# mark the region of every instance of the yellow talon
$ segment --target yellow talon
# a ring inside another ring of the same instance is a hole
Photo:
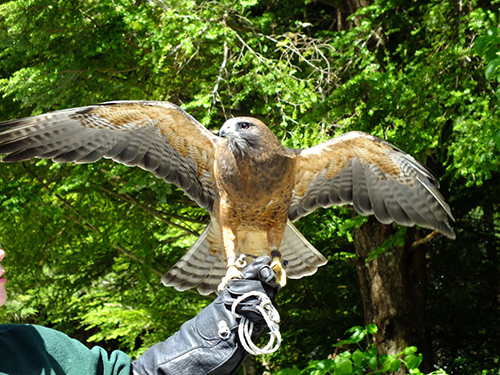
[[[283,263],[282,259],[279,257],[272,257],[272,262],[270,266],[273,271],[277,274],[277,281],[280,286],[283,287],[286,285],[286,280],[287,278],[285,269]]]

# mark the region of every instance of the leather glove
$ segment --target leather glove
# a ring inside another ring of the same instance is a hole
[[[182,325],[179,331],[165,341],[154,345],[138,359],[132,363],[132,373],[136,375],[142,374],[167,375],[200,375],[215,374],[219,375],[234,374],[248,354],[241,344],[237,331],[240,319],[233,316],[231,309],[234,302],[239,297],[248,292],[260,292],[266,294],[273,302],[278,290],[276,275],[269,266],[271,262],[271,257],[266,256],[255,259],[242,273],[243,279],[231,279],[227,286],[216,299],[195,317]],[[235,311],[254,323],[253,338],[259,335],[266,325],[265,320],[257,308],[260,303],[258,296],[248,296],[238,306]]]

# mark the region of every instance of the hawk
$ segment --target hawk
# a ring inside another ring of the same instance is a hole
[[[349,132],[313,147],[302,150],[284,147],[268,127],[258,119],[247,117],[232,118],[226,121],[217,137],[181,108],[171,103],[154,101],[116,101],[84,107],[62,110],[37,116],[8,121],[0,124],[0,152],[5,163],[35,158],[49,158],[57,162],[91,163],[105,157],[129,166],[139,166],[167,182],[175,184],[200,206],[210,213],[211,221],[188,252],[178,261],[162,279],[164,283],[182,291],[196,286],[200,294],[208,294],[216,290],[220,282],[239,275],[240,256],[257,257],[266,254],[275,258],[274,268],[281,270],[281,258],[287,261],[286,275],[292,279],[316,273],[318,267],[326,263],[326,258],[309,243],[291,223],[320,207],[349,204],[361,215],[373,215],[385,225],[394,222],[407,226],[417,225],[437,230],[451,238],[456,237],[447,220],[453,217],[449,207],[438,190],[439,183],[430,170],[410,156],[385,141],[361,132]]]

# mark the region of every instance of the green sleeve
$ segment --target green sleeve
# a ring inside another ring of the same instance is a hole
[[[6,324],[0,326],[0,374],[19,375],[33,374],[56,375],[130,375],[131,360],[128,355],[120,351],[114,351],[109,354],[103,349],[99,347],[89,349],[79,342],[58,331],[36,325],[18,325]]]

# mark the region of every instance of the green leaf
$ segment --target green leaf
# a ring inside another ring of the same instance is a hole
[[[313,370],[306,373],[309,375],[324,375],[328,374],[328,371],[326,370]]]
[[[377,356],[378,354],[378,349],[376,345],[371,346],[367,351],[367,354],[371,357]]]
[[[495,93],[499,101],[500,99],[500,88],[498,89],[497,89]],[[500,76],[498,76],[497,79],[500,79]]]
[[[403,352],[404,355],[409,355],[413,354],[417,352],[417,347],[415,346],[411,346],[406,348],[405,348]]]
[[[485,70],[485,76],[487,80],[490,80],[500,64],[500,58],[496,58],[489,62],[489,63]]]
[[[365,329],[363,327],[359,326],[354,326],[347,330],[346,333],[351,333],[352,331],[352,335],[348,338],[349,339],[343,340],[335,344],[334,346],[337,347],[350,344],[355,344],[363,340],[367,333]]]
[[[484,57],[486,61],[488,63],[497,58],[498,58],[499,50],[500,50],[500,46],[496,45],[491,45],[486,51]]]
[[[333,361],[329,359],[324,359],[326,360],[320,360],[315,362],[315,365],[318,369],[327,370],[331,369],[333,366]]]
[[[335,358],[334,363],[335,371],[335,375],[348,375],[352,373],[353,369],[353,365],[351,360],[346,356],[339,355],[339,356]]]
[[[486,36],[481,36],[483,37],[479,37],[475,40],[473,48],[476,53],[480,56],[484,56],[485,52],[491,41],[491,38],[490,38]]]
[[[377,357],[371,357],[368,362],[368,366],[374,371],[376,370],[378,366],[378,362]]]
[[[354,326],[345,331],[346,335],[347,333],[363,331],[365,329],[361,326]]]
[[[389,366],[391,371],[395,372],[399,370],[401,362],[400,361],[398,358],[393,358],[390,362]]]
[[[335,362],[330,359],[325,359],[323,360],[311,361],[307,367],[303,370],[307,372],[306,373],[311,375],[314,374],[320,375],[321,374],[326,374],[331,370],[334,368],[334,363]]]
[[[418,368],[422,361],[423,358],[421,353],[417,356],[412,354],[410,355],[409,355],[404,358],[404,362],[407,368],[411,370],[412,369],[414,369]]]
[[[378,332],[378,328],[377,325],[373,324],[369,324],[371,325],[367,325],[366,328],[367,332],[372,335],[377,333]]]
[[[400,366],[400,362],[398,358],[396,356],[392,355],[386,355],[384,359],[383,360],[381,355],[380,358],[382,361],[382,367],[382,371],[396,371],[398,370]]]
[[[361,351],[362,350],[357,349],[352,355],[352,359],[354,363],[357,367],[361,366],[362,361],[367,357],[366,353]]]
[[[496,130],[498,131],[494,132],[493,137],[494,140],[498,148],[500,148],[500,130]],[[500,89],[499,90],[500,92]]]
[[[286,368],[273,373],[275,374],[273,375],[298,375],[302,372],[295,366],[292,367],[294,368]]]

